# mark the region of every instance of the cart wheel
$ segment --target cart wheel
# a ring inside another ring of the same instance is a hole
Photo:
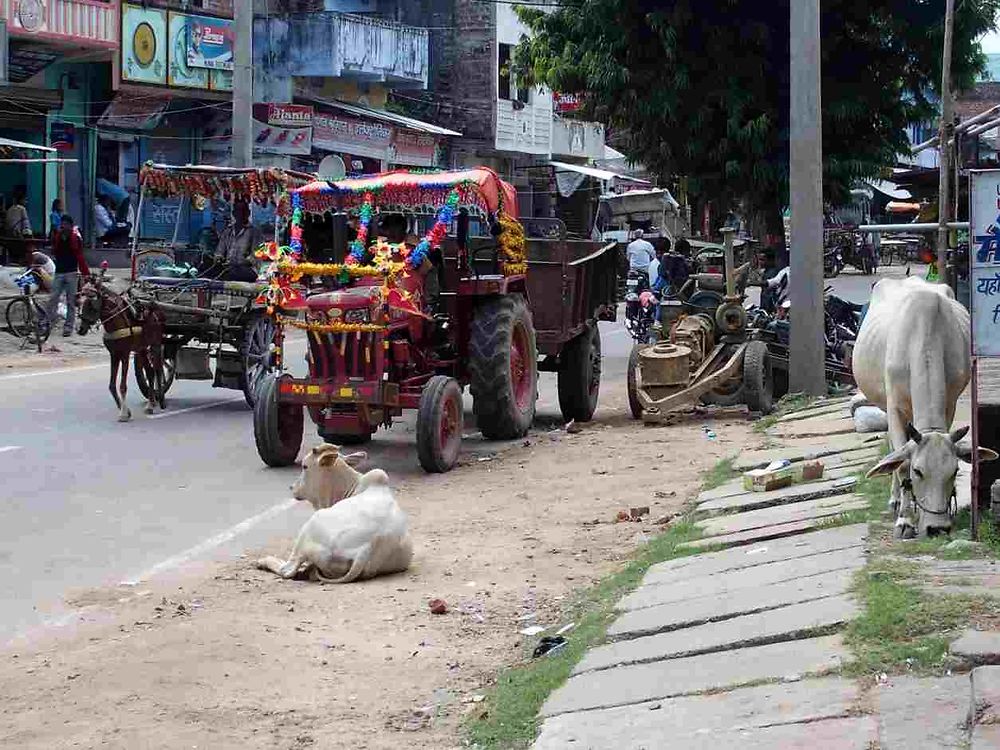
[[[593,417],[597,407],[600,386],[602,362],[600,333],[596,323],[566,345],[557,383],[560,410],[565,421],[589,422]]]
[[[457,460],[461,445],[463,424],[462,392],[456,380],[445,376],[433,376],[423,388],[417,415],[417,447],[420,464],[428,473],[443,473],[451,469]]]
[[[280,404],[278,400],[278,391],[279,379],[271,374],[267,374],[261,381],[254,410],[254,434],[258,454],[267,465],[274,467],[288,466],[294,464],[301,446],[304,419],[302,406],[297,404]]]
[[[747,344],[744,355],[743,366],[743,387],[745,398],[745,402],[750,411],[755,411],[765,415],[771,413],[773,406],[773,387],[772,364],[766,344],[761,341],[752,341]]]
[[[163,356],[162,365],[162,383],[163,391],[161,395],[165,396],[175,379],[176,365],[176,354],[165,352]],[[151,399],[152,389],[146,379],[144,371],[140,368],[133,368],[135,372],[135,377],[138,387],[144,398]]]
[[[256,393],[263,377],[268,372],[270,365],[270,347],[274,339],[275,331],[275,324],[271,317],[264,315],[260,315],[253,320],[252,324],[247,327],[241,353],[242,357],[243,373],[241,380],[241,386],[247,404],[253,409],[256,399]]]
[[[513,294],[487,300],[476,307],[470,331],[468,364],[477,425],[487,439],[510,439],[520,437],[527,433],[534,419],[537,393],[537,348],[531,314],[523,297]]]
[[[703,404],[724,407],[734,406],[745,403],[745,389],[744,384],[738,380],[734,380],[722,385],[715,389],[703,394],[700,398]]]
[[[632,349],[629,356],[627,368],[627,392],[629,408],[634,419],[640,419],[642,415],[643,409],[638,397],[638,385],[636,375],[639,364],[639,351],[645,347],[641,344],[635,344]]]

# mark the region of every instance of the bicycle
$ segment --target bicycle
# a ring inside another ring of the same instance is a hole
[[[22,296],[16,298],[8,304],[5,315],[8,328],[13,335],[21,339],[21,349],[30,344],[36,346],[38,353],[42,353],[42,346],[49,337],[51,326],[44,308],[36,299],[34,291],[40,284],[40,280],[34,269],[30,269],[23,274],[15,278],[15,282],[22,292]]]

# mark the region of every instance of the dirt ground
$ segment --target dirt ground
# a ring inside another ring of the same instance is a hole
[[[474,461],[442,476],[405,478],[396,485],[398,499],[410,517],[416,550],[414,564],[408,573],[342,586],[283,581],[251,567],[256,553],[234,563],[209,566],[205,573],[129,589],[80,592],[72,601],[87,606],[74,630],[40,635],[31,644],[0,652],[0,746],[14,748],[371,748],[461,748],[460,722],[501,667],[525,659],[537,638],[517,633],[530,623],[560,627],[559,610],[571,593],[610,572],[697,491],[700,472],[724,456],[763,444],[739,411],[682,414],[671,427],[646,428],[625,418],[624,393],[603,393],[599,419],[578,434],[540,432],[490,461]],[[617,510],[649,505],[651,513],[641,522],[613,523]],[[448,601],[448,614],[431,615],[427,603],[436,596]],[[276,539],[263,552],[285,555],[292,540]],[[719,437],[709,440],[706,423]]]

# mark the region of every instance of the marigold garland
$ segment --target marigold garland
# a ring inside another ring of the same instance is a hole
[[[523,227],[520,223],[505,213],[500,213],[499,221],[501,232],[498,238],[498,245],[503,257],[502,268],[505,276],[527,274],[526,251],[526,245]]]
[[[367,265],[363,266],[343,264],[305,263],[286,262],[277,264],[276,272],[286,276],[293,281],[297,281],[303,276],[329,276],[343,278],[376,277],[386,275],[394,275],[402,271],[404,267],[403,263],[393,263],[387,267],[383,265]]]
[[[286,324],[299,329],[319,333],[375,333],[385,331],[387,327],[381,324],[367,323],[352,323],[336,322],[323,324],[302,321],[295,318],[290,318],[279,314],[275,317],[280,324]]]

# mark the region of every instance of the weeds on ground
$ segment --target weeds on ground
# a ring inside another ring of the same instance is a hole
[[[867,568],[857,573],[853,589],[862,608],[862,614],[848,625],[844,639],[856,658],[845,667],[845,673],[854,677],[883,673],[915,672],[923,674],[941,672],[952,664],[947,653],[949,644],[956,632],[978,616],[995,616],[1000,609],[1000,603],[985,597],[958,595],[936,595],[924,592],[915,585],[914,580],[920,573],[920,566],[911,562],[881,558],[871,562]]]
[[[707,490],[714,489],[741,475],[733,466],[735,458],[728,458],[726,459],[720,459],[714,466],[703,473],[702,478],[702,486],[703,490]]]
[[[527,747],[535,738],[538,723],[537,714],[547,697],[568,678],[573,667],[590,647],[602,641],[608,626],[616,616],[614,605],[621,597],[636,587],[650,566],[663,561],[707,551],[703,549],[679,549],[680,544],[699,538],[701,533],[693,522],[686,520],[675,523],[668,530],[637,550],[633,559],[620,571],[609,576],[591,588],[582,592],[563,614],[563,618],[577,623],[567,637],[567,645],[560,651],[505,670],[498,676],[496,684],[480,707],[466,722],[466,730],[473,747],[489,750]]]
[[[752,428],[754,432],[763,432],[776,424],[779,418],[790,413],[802,410],[810,406],[816,397],[803,393],[791,393],[784,396],[779,400],[771,414],[765,416],[755,422]]]

